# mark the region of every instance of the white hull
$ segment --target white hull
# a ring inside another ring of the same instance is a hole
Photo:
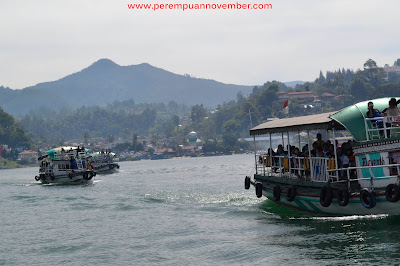
[[[94,177],[89,178],[91,179],[85,178],[84,177],[84,173],[76,173],[78,174],[73,174],[72,177],[67,175],[54,175],[56,176],[44,175],[42,174],[40,177],[40,181],[44,184],[61,184],[65,185],[70,184],[92,184],[93,182]]]

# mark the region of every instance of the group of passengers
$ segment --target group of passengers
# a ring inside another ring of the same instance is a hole
[[[301,160],[298,159],[302,157],[308,158],[310,153],[312,157],[316,157],[335,158],[334,146],[330,140],[324,141],[320,133],[317,134],[317,140],[312,144],[312,148],[309,152],[308,144],[304,145],[300,152],[300,150],[298,147],[290,146],[290,153],[286,150],[284,150],[283,145],[279,144],[276,151],[269,149],[267,154],[273,156],[273,161],[272,159],[275,173],[278,168],[283,166],[282,159],[279,157],[285,157],[290,155],[290,164],[292,169],[303,168]],[[355,167],[355,158],[352,147],[354,143],[350,140],[346,141],[340,147],[336,139],[337,150],[336,152],[337,156],[338,168],[342,168]]]
[[[397,100],[395,98],[391,98],[389,102],[389,106],[380,112],[379,110],[374,108],[374,106],[373,102],[368,102],[368,110],[366,113],[366,117],[369,118],[376,118],[385,116],[386,117],[395,117],[400,116],[400,111],[398,107],[397,106],[400,102],[400,100],[395,101]],[[371,120],[371,124],[372,122],[375,127],[382,128],[384,127],[382,119],[378,119],[376,120]],[[392,123],[387,122],[385,123],[386,127],[392,127]],[[381,136],[385,135],[383,130],[379,132]],[[390,132],[391,131],[387,130],[387,136],[390,137]]]
[[[395,101],[397,100],[395,98],[391,98],[389,102],[389,107],[384,109],[381,113],[378,109],[374,109],[374,105],[373,102],[368,102],[368,111],[366,112],[366,116],[369,118],[382,117],[382,113],[384,117],[385,116],[399,116],[400,114],[399,108],[397,106],[400,102],[400,100]]]

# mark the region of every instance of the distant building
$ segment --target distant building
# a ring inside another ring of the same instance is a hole
[[[37,152],[30,150],[26,150],[20,153],[19,152],[18,158],[22,161],[24,161],[30,163],[36,163],[37,161],[38,156],[38,152]]]
[[[328,101],[335,100],[333,99],[337,96],[336,95],[329,93],[323,93],[319,98],[320,100],[324,101]]]
[[[313,91],[305,91],[301,92],[279,92],[277,93],[278,99],[290,99],[288,100],[295,99],[302,99],[312,101],[314,100],[315,95]]]

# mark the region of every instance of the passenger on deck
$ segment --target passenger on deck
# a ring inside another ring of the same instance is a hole
[[[320,150],[322,150],[323,146],[325,143],[322,139],[322,136],[319,132],[317,135],[317,140],[313,143],[317,143],[318,147],[319,145]]]
[[[285,156],[288,154],[284,151],[283,146],[284,145],[279,144],[277,150],[276,154],[279,156]]]
[[[329,153],[330,153],[329,157],[333,158],[335,153],[334,152],[334,146],[335,145],[331,144],[329,146]]]
[[[368,110],[366,113],[367,118],[369,118],[382,117],[381,112],[380,114],[379,110],[373,108],[374,106],[372,102],[368,102]],[[375,127],[381,128],[385,127],[383,125],[383,121],[382,119],[378,119],[376,120],[372,119],[370,120],[373,125],[377,125]],[[385,116],[387,115],[386,111],[390,109],[388,108],[384,110],[383,111]],[[384,135],[384,131],[383,130],[378,133],[382,136]],[[387,122],[386,123],[386,127],[391,127],[391,124]],[[390,132],[388,129],[387,132],[388,137],[390,136]],[[396,104],[396,100],[393,98],[391,99],[394,99],[394,103]],[[395,106],[397,110],[398,112],[397,106]],[[390,102],[389,100],[389,104],[390,106]]]
[[[319,144],[318,146],[317,142],[314,142],[312,145],[311,156],[314,157],[318,157],[319,155],[320,150],[319,148]]]
[[[366,113],[367,118],[382,117],[381,112],[380,114],[379,110],[373,108],[374,106],[373,102],[368,102],[368,111]]]
[[[323,146],[322,154],[323,152],[323,157],[330,157],[331,153],[330,152],[328,143],[325,143]]]
[[[397,106],[397,105],[400,101],[396,101],[396,99],[395,98],[391,98],[389,102],[389,106],[385,111],[385,116],[399,116],[400,114],[400,112]]]

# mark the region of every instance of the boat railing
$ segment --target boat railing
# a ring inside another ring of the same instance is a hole
[[[265,176],[272,176],[283,177],[293,179],[302,179],[309,180],[317,182],[328,182],[330,177],[328,170],[335,168],[334,163],[334,159],[325,157],[312,157],[311,160],[307,157],[298,157],[294,156],[290,157],[286,156],[270,156],[266,154],[258,154],[257,173],[263,174]]]
[[[328,170],[330,177],[330,183],[348,183],[348,187],[350,188],[350,181],[356,181],[365,180],[370,182],[370,188],[374,187],[374,181],[394,178],[398,179],[400,176],[400,164],[392,164],[388,165],[363,166],[355,167],[351,167],[336,169],[332,169]],[[377,176],[376,175],[373,170],[376,169],[383,169],[387,167],[389,175]],[[356,173],[361,171],[365,171],[366,175],[369,175],[369,177],[364,177],[364,176]]]
[[[385,117],[364,118],[365,125],[365,129],[366,133],[367,141],[377,139],[383,139],[391,137],[400,135],[400,116],[383,116]]]
[[[399,179],[400,177],[400,164],[379,165],[371,166],[364,166],[341,168],[336,169],[335,165],[334,158],[318,157],[312,157],[310,161],[308,157],[294,157],[290,158],[287,156],[271,156],[264,154],[257,154],[257,174],[268,176],[285,177],[283,178],[309,180],[316,182],[345,183],[347,182],[350,188],[350,181],[356,181],[365,180],[370,182],[370,187],[374,187],[374,181],[394,178]],[[389,170],[382,173],[390,173],[380,176],[376,175],[373,169],[378,169],[380,168]]]

